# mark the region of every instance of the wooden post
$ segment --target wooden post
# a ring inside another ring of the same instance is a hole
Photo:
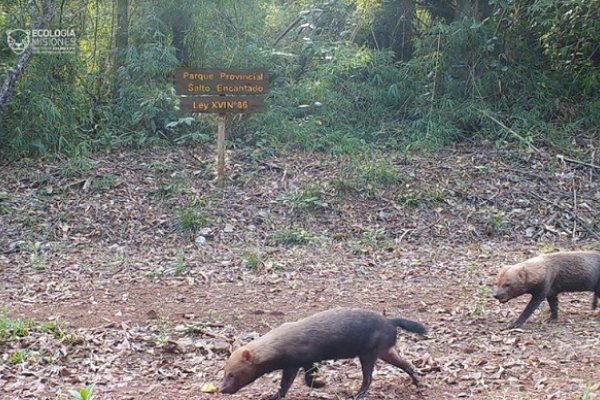
[[[264,107],[264,97],[258,95],[267,93],[269,79],[268,71],[260,69],[240,70],[205,69],[194,70],[187,68],[182,68],[175,71],[175,88],[176,94],[186,96],[181,98],[181,109],[192,114],[201,113],[218,113],[217,120],[218,125],[217,140],[217,157],[216,161],[217,177],[217,185],[221,190],[226,186],[226,175],[225,143],[226,133],[226,115],[233,113],[254,113],[261,112]]]
[[[224,188],[225,184],[225,141],[226,133],[225,129],[226,115],[225,113],[219,113],[218,118],[218,125],[217,148],[217,183],[219,188]]]

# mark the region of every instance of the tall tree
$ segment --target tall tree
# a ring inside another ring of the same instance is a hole
[[[189,53],[185,38],[192,24],[191,17],[191,10],[193,6],[190,2],[174,2],[166,7],[163,14],[162,19],[170,26],[172,35],[172,44],[175,49],[175,55],[182,65],[187,65],[189,60]]]
[[[455,20],[460,20],[466,17],[471,18],[475,20],[480,21],[492,15],[493,11],[493,7],[488,0],[457,0]]]
[[[3,114],[6,106],[10,100],[14,89],[30,64],[33,53],[30,45],[23,53],[19,59],[15,67],[10,71],[8,73],[0,89],[0,127],[2,124]],[[52,0],[43,0],[41,13],[35,26],[38,29],[42,29],[47,28],[55,12],[54,5]]]
[[[126,53],[129,41],[129,0],[116,0],[116,27],[114,35],[115,39],[114,66],[115,80],[114,93],[116,97],[120,86],[118,76],[118,69],[125,65],[126,59]]]
[[[413,50],[412,40],[414,35],[413,25],[416,14],[416,6],[414,1],[408,0],[382,0],[377,6],[372,8],[370,22],[370,35],[364,39],[369,46],[379,49],[389,49],[393,51],[397,59],[402,60],[408,60],[412,56]]]
[[[455,18],[455,3],[451,0],[425,0],[421,2],[421,6],[427,10],[431,15],[433,20],[442,20],[447,23],[453,22]]]

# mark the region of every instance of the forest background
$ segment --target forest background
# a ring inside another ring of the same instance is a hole
[[[299,149],[348,154],[369,146],[401,150],[438,147],[461,141],[483,138],[529,146],[541,142],[564,147],[582,135],[597,135],[600,125],[600,0],[297,0],[221,0],[217,1],[97,0],[0,0],[0,33],[16,28],[42,26],[54,29],[74,29],[78,39],[78,51],[72,54],[36,55],[25,60],[10,49],[4,36],[0,46],[0,155],[9,159],[61,153],[76,156],[123,147],[213,141],[216,128],[213,114],[193,117],[181,111],[173,87],[174,70],[179,67],[202,68],[261,68],[270,70],[270,88],[264,113],[230,119],[229,148],[251,146],[269,153]]]

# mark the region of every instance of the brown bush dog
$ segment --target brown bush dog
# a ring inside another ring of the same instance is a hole
[[[427,328],[418,322],[400,318],[386,318],[376,312],[349,308],[337,308],[318,313],[295,322],[286,323],[272,330],[263,336],[234,351],[225,365],[224,378],[219,392],[229,394],[234,393],[266,373],[276,370],[283,370],[280,390],[269,399],[276,400],[283,399],[293,382],[299,369],[303,368],[305,383],[310,387],[321,387],[325,385],[315,379],[315,363],[330,359],[342,359],[358,357],[361,361],[363,380],[355,399],[363,398],[371,383],[374,366],[378,358],[398,367],[409,374],[414,384],[418,386],[418,380],[412,365],[400,357],[395,349],[397,327],[423,335],[427,333]]]
[[[549,302],[551,314],[550,321],[556,320],[558,316],[558,294],[564,292],[573,292],[590,291],[594,292],[592,305],[592,309],[596,309],[600,292],[600,252],[594,251],[572,251],[541,255],[517,264],[503,267],[498,276],[493,296],[502,303],[527,293],[532,295],[531,300],[516,321],[509,328],[518,328],[526,321],[545,299]]]

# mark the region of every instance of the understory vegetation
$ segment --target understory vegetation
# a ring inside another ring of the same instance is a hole
[[[423,147],[438,147],[479,137],[534,148],[540,143],[562,146],[576,138],[597,135],[600,127],[600,0],[444,0],[341,0],[153,1],[147,0],[15,2],[0,0],[0,31],[36,25],[45,6],[53,10],[49,28],[75,29],[79,50],[73,54],[49,55],[35,54],[7,101],[0,105],[0,156],[10,159],[55,154],[84,155],[92,151],[110,151],[121,147],[212,142],[216,124],[213,114],[191,116],[182,112],[173,87],[174,70],[179,67],[202,68],[261,68],[269,70],[270,82],[263,113],[229,117],[229,147],[254,146],[256,155],[299,149],[347,154],[369,146],[407,151]],[[6,80],[19,59],[4,40],[0,41],[0,82]]]

